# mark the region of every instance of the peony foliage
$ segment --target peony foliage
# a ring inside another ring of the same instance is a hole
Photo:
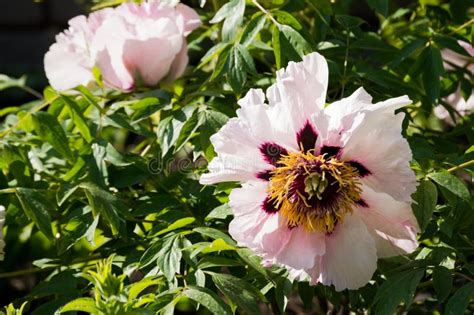
[[[0,108],[0,296],[4,314],[170,314],[183,312],[204,314],[363,313],[385,314],[412,313],[468,314],[474,312],[474,129],[473,78],[474,4],[472,0],[391,1],[387,0],[259,0],[125,1],[95,0],[89,3],[90,14],[72,19],[45,56],[45,73],[51,85],[38,93],[29,86],[27,77],[16,78],[0,74],[0,92],[11,88],[32,98],[27,104]],[[310,210],[332,211],[329,217],[300,214]],[[285,184],[293,181],[300,184],[298,192],[287,190]],[[352,234],[338,233],[342,225],[351,227]],[[336,208],[324,202],[336,198]]]

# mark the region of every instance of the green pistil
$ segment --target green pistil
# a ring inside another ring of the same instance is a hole
[[[307,176],[307,177],[304,182],[305,186],[305,191],[310,197],[315,196],[320,200],[322,199],[322,195],[325,190],[328,186],[329,184],[324,172],[320,173],[313,173]]]

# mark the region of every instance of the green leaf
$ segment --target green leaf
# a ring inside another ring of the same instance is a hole
[[[187,121],[191,117],[195,110],[195,106],[188,106],[179,111],[174,112],[172,116],[169,116],[159,122],[158,126],[157,135],[161,146],[162,156],[165,156],[173,146],[175,146],[179,136],[183,127]]]
[[[35,131],[42,140],[49,143],[49,144],[69,161],[72,162],[74,159],[73,155],[69,147],[69,143],[63,128],[55,117],[50,114],[46,112],[40,111],[41,112],[36,112],[32,115],[32,119]]]
[[[224,43],[222,42],[217,44],[208,50],[206,54],[202,57],[200,62],[196,69],[201,69],[204,65],[208,64],[211,60],[220,55],[224,49],[228,48],[231,44],[232,43]]]
[[[402,272],[387,279],[377,291],[374,301],[376,314],[389,315],[394,314],[399,304],[403,301],[408,306],[411,304],[416,288],[424,274],[424,270],[420,269],[418,270],[414,270]]]
[[[280,40],[282,53],[290,60],[298,61],[302,59],[305,55],[312,51],[311,47],[304,37],[300,33],[289,26],[285,25],[279,25],[280,36]]]
[[[256,36],[262,29],[264,26],[266,22],[266,15],[260,12],[256,14],[255,14],[250,21],[246,26],[242,34],[240,41],[241,44],[246,47],[246,46],[250,45],[253,40]]]
[[[232,215],[232,210],[228,204],[224,204],[215,208],[206,216],[206,220],[220,219],[224,219],[229,216]]]
[[[147,118],[159,110],[163,108],[166,104],[162,104],[158,98],[154,97],[146,97],[135,102],[130,105],[130,108],[134,110],[134,112],[131,118],[131,123],[134,124],[142,120]]]
[[[206,227],[197,227],[192,230],[196,232],[214,239],[222,239],[228,244],[233,246],[237,246],[236,245],[235,241],[226,234],[223,232],[214,228]]]
[[[232,314],[230,307],[221,300],[217,294],[210,290],[206,288],[201,287],[189,286],[183,291],[183,295],[207,308],[212,314]]]
[[[440,172],[428,174],[428,177],[441,186],[445,188],[457,196],[467,201],[470,199],[470,194],[467,188],[460,179],[453,175],[447,172]]]
[[[73,100],[67,96],[61,94],[61,98],[65,103],[68,107],[70,111],[70,115],[75,125],[85,140],[89,143],[92,141],[92,137],[91,132],[81,109],[77,103]]]
[[[95,99],[94,95],[86,88],[84,86],[80,86],[76,88],[82,95],[87,102],[91,105],[95,107],[101,112],[103,112],[103,108],[99,105]]]
[[[220,22],[224,19],[224,23],[222,27],[222,35],[223,41],[231,41],[235,36],[238,27],[242,21],[245,10],[245,0],[231,0],[231,1],[222,6],[210,22],[212,24]]]
[[[49,211],[55,210],[55,206],[46,198],[45,193],[33,189],[25,188],[16,188],[15,192],[21,204],[24,211],[28,218],[34,222],[37,227],[44,235],[50,239],[54,239],[51,224],[51,218],[49,214]]]
[[[451,271],[447,268],[443,266],[436,266],[433,271],[433,286],[437,294],[439,301],[443,301],[448,297],[453,286],[453,276]]]
[[[469,302],[474,295],[474,282],[470,282],[457,290],[454,294],[449,300],[446,306],[445,313],[447,315],[460,315],[465,314],[465,311],[468,306]]]
[[[163,283],[164,282],[160,279],[150,278],[145,278],[143,279],[130,285],[128,293],[128,296],[129,300],[133,300],[137,298],[145,289],[151,286],[155,286]]]
[[[95,301],[91,298],[78,298],[68,303],[62,307],[55,313],[59,314],[71,311],[80,311],[92,314],[95,314],[99,312],[95,304]]]
[[[94,216],[101,214],[109,223],[111,228],[114,235],[118,235],[118,234],[123,222],[122,216],[126,210],[126,206],[121,200],[110,193],[102,189],[96,185],[91,183],[83,183],[78,186],[83,189],[86,195],[90,205],[93,210]]]
[[[367,2],[370,8],[371,8],[377,12],[381,13],[382,15],[386,17],[388,14],[389,4],[389,0],[367,0]]]
[[[23,76],[17,79],[11,77],[4,74],[0,74],[0,91],[5,90],[9,88],[16,87],[24,87],[26,84],[26,76]]]
[[[289,13],[285,11],[281,11],[279,10],[272,12],[274,16],[274,17],[278,22],[289,26],[298,31],[302,29],[302,25],[300,23],[294,16]]]
[[[237,304],[242,310],[249,314],[258,314],[260,313],[257,301],[261,300],[261,296],[260,292],[247,282],[231,275],[225,274],[214,273],[208,272],[212,276],[212,280],[219,290],[231,300]]]
[[[180,241],[179,234],[174,234],[162,239],[155,243],[147,250],[145,252],[141,258],[140,263],[141,267],[145,267],[150,264],[155,260],[160,269],[168,280],[168,281],[172,281],[176,274],[180,269],[180,263],[182,256],[181,250],[179,245]]]
[[[438,194],[436,186],[432,182],[428,180],[423,180],[418,187],[413,197],[416,203],[413,203],[412,208],[413,206],[414,213],[417,219],[421,229],[424,230],[431,218],[434,210],[437,203]]]
[[[240,94],[242,90],[246,80],[247,76],[247,72],[256,73],[255,67],[253,59],[246,49],[243,45],[237,44],[231,50],[229,56],[229,62],[228,73],[229,83],[234,91]]]
[[[174,152],[176,152],[180,150],[189,140],[193,135],[202,123],[202,121],[201,117],[198,112],[199,111],[194,111],[190,118],[186,120],[181,129],[178,137],[176,141]]]
[[[439,97],[440,93],[440,77],[444,70],[442,57],[439,49],[430,46],[425,49],[421,57],[424,59],[423,76],[423,84],[427,95],[429,99],[434,104]]]
[[[279,69],[283,66],[283,58],[281,46],[280,35],[280,31],[278,27],[274,26],[272,32],[272,44],[275,58],[276,68]]]

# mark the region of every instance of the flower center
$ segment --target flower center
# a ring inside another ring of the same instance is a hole
[[[329,233],[333,231],[338,222],[342,222],[345,214],[351,213],[353,208],[360,200],[361,189],[359,180],[360,175],[355,167],[334,157],[329,157],[325,154],[316,156],[309,152],[292,152],[281,157],[276,167],[271,173],[269,189],[269,200],[278,211],[289,227],[302,226],[308,231],[318,231]]]

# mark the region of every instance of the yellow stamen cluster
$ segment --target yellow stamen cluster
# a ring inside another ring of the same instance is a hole
[[[351,212],[355,203],[360,200],[361,191],[358,171],[352,166],[333,157],[325,159],[325,155],[314,156],[312,152],[292,152],[284,156],[278,161],[279,165],[272,173],[268,191],[270,200],[279,210],[279,214],[285,219],[288,226],[302,226],[308,231],[319,231],[331,234],[338,222],[342,222],[344,215]],[[304,179],[304,194],[294,186],[297,179],[301,181],[302,175]],[[328,196],[329,192],[333,195]]]

